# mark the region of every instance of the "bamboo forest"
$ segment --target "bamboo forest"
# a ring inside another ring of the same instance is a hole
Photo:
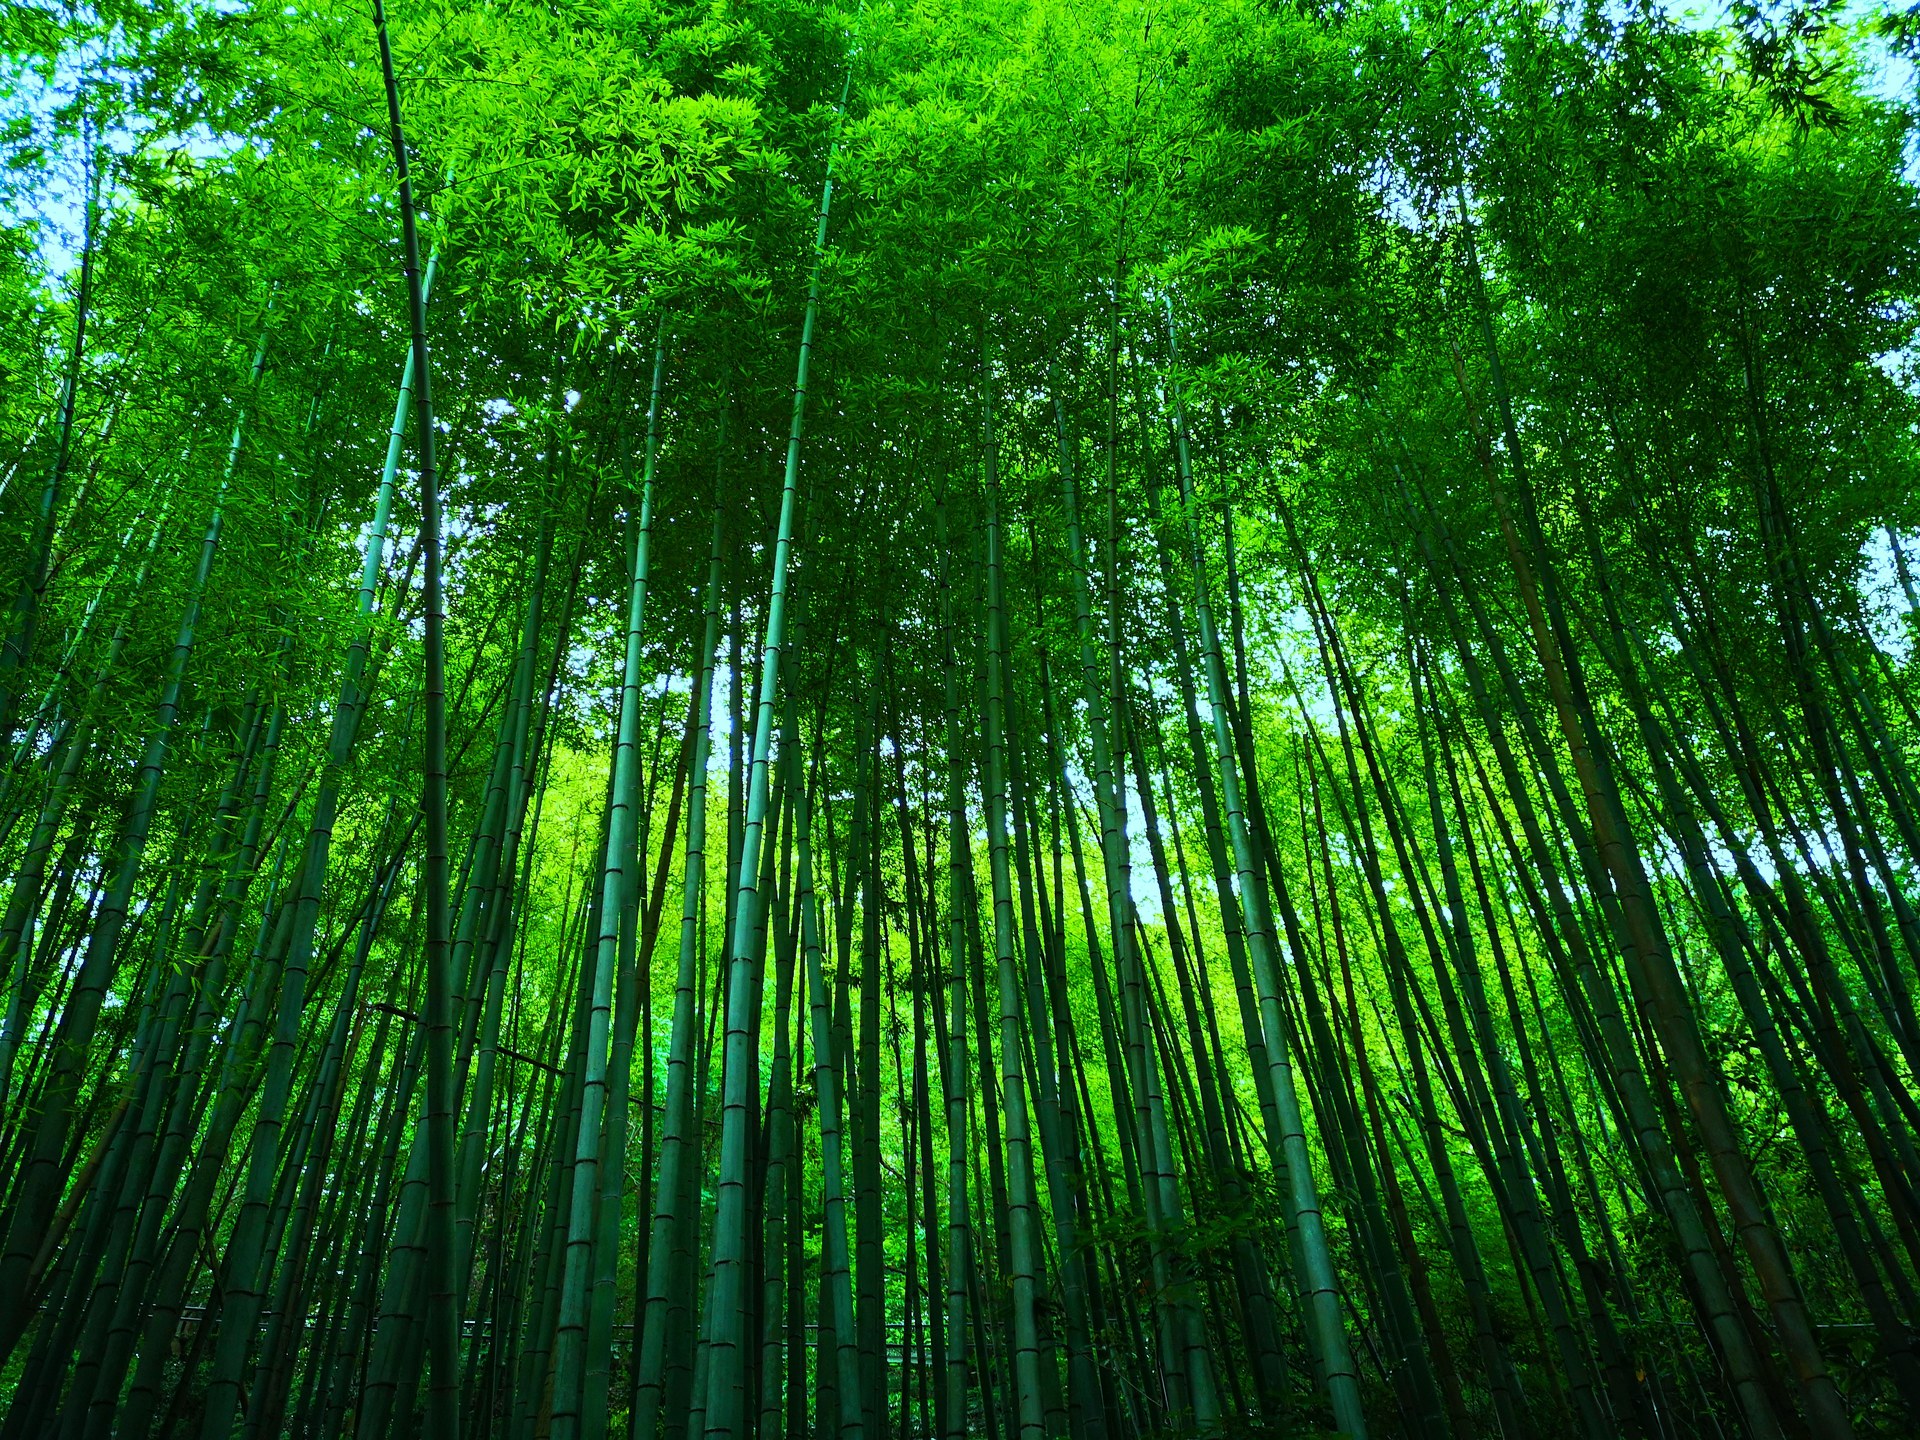
[[[1895,0],[783,0],[14,0],[0,25],[0,1440],[1159,1440],[1869,1440],[1920,1434],[1920,10]]]

